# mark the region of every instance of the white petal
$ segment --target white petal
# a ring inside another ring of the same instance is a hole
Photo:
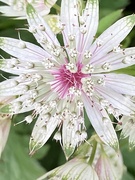
[[[54,45],[60,45],[55,35],[51,30],[50,28],[44,20],[36,11],[31,4],[27,4],[26,10],[27,12],[27,19],[30,27],[35,28],[35,32],[33,34],[39,43],[46,49],[46,45],[45,45],[41,43],[39,42],[41,42],[41,38],[45,38],[45,42],[47,40],[48,42],[53,44]]]
[[[83,12],[82,17],[85,21],[86,22],[82,25],[85,26],[86,24],[86,27],[85,27],[87,31],[85,31],[87,32],[81,35],[83,36],[82,39],[83,39],[82,42],[80,42],[81,38],[79,37],[78,41],[78,45],[80,45],[80,51],[78,50],[80,52],[84,50],[82,49],[87,50],[89,50],[90,47],[92,42],[93,42],[95,34],[96,34],[97,29],[98,25],[99,7],[98,0],[88,0],[85,8]]]
[[[62,133],[62,140],[63,148],[65,155],[67,159],[72,155],[77,145],[78,141],[76,139],[76,132],[78,127],[77,126],[77,122],[70,122],[68,118],[66,120],[65,118],[63,122]]]
[[[89,176],[91,180],[99,180],[99,179],[96,172],[95,171],[93,167],[88,164],[83,161],[85,160],[74,158],[63,165],[58,167],[54,169],[49,172],[48,172],[36,180],[41,180],[50,179],[51,176],[51,179],[58,180],[63,180],[61,179],[70,180],[88,180],[89,178]]]
[[[127,16],[121,19],[114,24],[105,31],[96,39],[94,43],[90,49],[91,52],[94,52],[93,58],[94,56],[95,60],[101,57],[107,53],[107,52],[111,51],[114,47],[119,46],[119,45],[123,39],[127,36],[134,26],[135,24],[135,15],[129,15],[131,16]],[[99,46],[97,45],[100,44]]]
[[[30,154],[32,154],[43,146],[50,137],[53,132],[57,126],[58,124],[59,118],[58,118],[55,116],[49,117],[48,115],[41,116],[39,116],[33,129],[30,141]]]
[[[1,158],[1,154],[5,147],[8,137],[10,129],[11,123],[11,118],[12,120],[11,115],[10,117],[7,113],[6,115],[0,114],[0,156]]]
[[[105,86],[110,88],[114,90],[115,91],[116,91],[121,94],[129,95],[133,96],[131,95],[135,95],[135,77],[129,75],[123,74],[118,74],[110,73],[108,74],[99,74],[98,76],[98,74],[91,76],[94,77],[103,78],[103,80],[105,84]]]
[[[91,64],[95,67],[94,69],[94,73],[107,72],[108,72],[108,69],[107,71],[103,68],[102,68],[105,63],[108,63],[109,65],[109,71],[110,71],[117,70],[122,68],[126,68],[127,67],[135,64],[135,48],[133,47],[130,48],[122,49],[121,48],[119,52],[111,52],[104,56],[105,57],[99,58],[91,58]]]
[[[40,62],[38,61],[44,59],[44,57],[50,57],[48,53],[46,53],[43,49],[38,46],[34,45],[35,44],[29,43],[24,41],[11,38],[0,37],[0,48],[5,51],[11,55],[16,57],[25,61],[30,60],[28,61],[33,61]]]
[[[16,17],[21,16],[25,16],[25,13],[22,11],[18,11],[13,9],[12,7],[8,6],[1,6],[0,8],[0,12],[3,13],[4,16]]]
[[[68,36],[71,35],[76,36],[76,34],[78,30],[79,26],[78,17],[78,0],[63,0],[61,4],[61,15],[60,20],[61,18],[61,23],[64,24],[64,29],[63,34],[64,42],[65,46],[69,44],[68,40],[69,42]]]
[[[129,116],[132,114],[134,114],[135,106],[131,101],[130,99],[118,93],[112,89],[111,89],[107,87],[100,86],[96,86],[95,88],[97,92],[105,98],[110,104],[111,105],[115,108],[117,108],[120,112],[121,114]]]
[[[84,104],[86,111],[91,123],[98,135],[104,143],[114,148],[114,149],[118,149],[118,140],[114,129],[111,121],[108,115],[104,109],[102,108],[97,104],[93,102],[84,94],[82,96]]]

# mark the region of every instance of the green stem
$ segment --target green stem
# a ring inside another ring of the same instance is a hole
[[[92,151],[91,156],[88,163],[91,165],[93,162],[95,155],[97,146],[97,142],[95,140],[93,143],[93,147]]]

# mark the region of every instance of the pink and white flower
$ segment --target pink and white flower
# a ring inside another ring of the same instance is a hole
[[[37,179],[38,180],[46,180],[44,179],[53,180],[60,180],[64,179],[79,180],[90,180],[88,179],[95,180],[115,180],[113,179],[121,180],[122,178],[125,167],[123,163],[123,160],[120,152],[116,152],[115,150],[108,146],[103,144],[97,137],[98,136],[94,135],[85,143],[81,145],[75,153],[74,158],[62,165],[48,172]]]
[[[115,23],[104,32],[95,40],[95,37],[98,26],[98,0],[88,0],[85,9],[80,12],[78,0],[62,0],[61,5],[60,21],[61,35],[65,44],[61,46],[60,42],[44,20],[28,2],[26,9],[29,27],[29,31],[34,35],[37,41],[42,47],[21,40],[3,37],[0,38],[0,48],[9,53],[12,57],[8,59],[0,59],[0,70],[18,75],[10,79],[0,83],[0,96],[16,96],[16,99],[12,101],[0,110],[2,112],[16,114],[33,110],[33,114],[28,116],[23,120],[29,123],[38,116],[37,120],[34,127],[30,141],[30,153],[34,152],[43,146],[57,128],[54,138],[60,141],[67,158],[73,153],[76,147],[87,138],[86,129],[84,119],[84,109],[85,109],[91,123],[98,135],[104,143],[118,150],[118,139],[111,121],[109,114],[114,115],[119,122],[119,115],[133,116],[135,112],[135,104],[128,98],[124,95],[135,95],[135,77],[123,74],[118,74],[112,71],[127,67],[135,64],[135,48],[130,48],[124,49],[120,48],[120,44],[132,29],[135,24],[135,15],[126,16]]]

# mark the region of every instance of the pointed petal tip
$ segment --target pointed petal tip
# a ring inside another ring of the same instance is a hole
[[[70,147],[72,148],[64,148],[64,151],[65,155],[67,161],[73,153],[74,152],[74,148]]]
[[[40,143],[36,142],[31,138],[30,140],[29,147],[29,155],[32,156],[36,153],[36,151],[40,149],[42,146],[41,147]]]

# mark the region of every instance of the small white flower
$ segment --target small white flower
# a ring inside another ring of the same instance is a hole
[[[32,116],[34,120],[38,115],[37,121],[34,127],[30,141],[30,153],[33,153],[45,144],[56,128],[62,134],[58,138],[62,146],[67,158],[74,152],[75,148],[81,144],[87,137],[84,119],[84,108],[95,130],[104,143],[118,150],[118,140],[110,118],[108,114],[113,114],[118,120],[120,115],[130,116],[134,114],[135,108],[135,104],[128,98],[124,95],[135,95],[135,77],[122,74],[110,73],[112,71],[135,64],[135,48],[129,48],[114,52],[113,49],[119,46],[119,45],[132,29],[135,24],[135,15],[127,16],[119,20],[104,32],[94,42],[94,37],[96,33],[98,25],[98,0],[88,0],[85,8],[81,14],[77,0],[62,0],[61,5],[60,21],[61,27],[61,35],[63,36],[64,46],[61,47],[58,39],[41,16],[36,11],[31,4],[27,4],[26,10],[28,23],[31,30],[37,41],[43,48],[25,41],[2,37],[0,39],[0,48],[13,56],[9,59],[0,59],[0,70],[18,75],[10,79],[0,83],[0,96],[16,96],[16,99],[11,101],[7,106],[1,108],[1,112],[16,114],[33,110]],[[129,58],[127,63],[122,61],[127,58]],[[80,18],[84,20],[80,24]],[[84,29],[85,33],[81,30]],[[131,60],[129,64],[129,59]]]

